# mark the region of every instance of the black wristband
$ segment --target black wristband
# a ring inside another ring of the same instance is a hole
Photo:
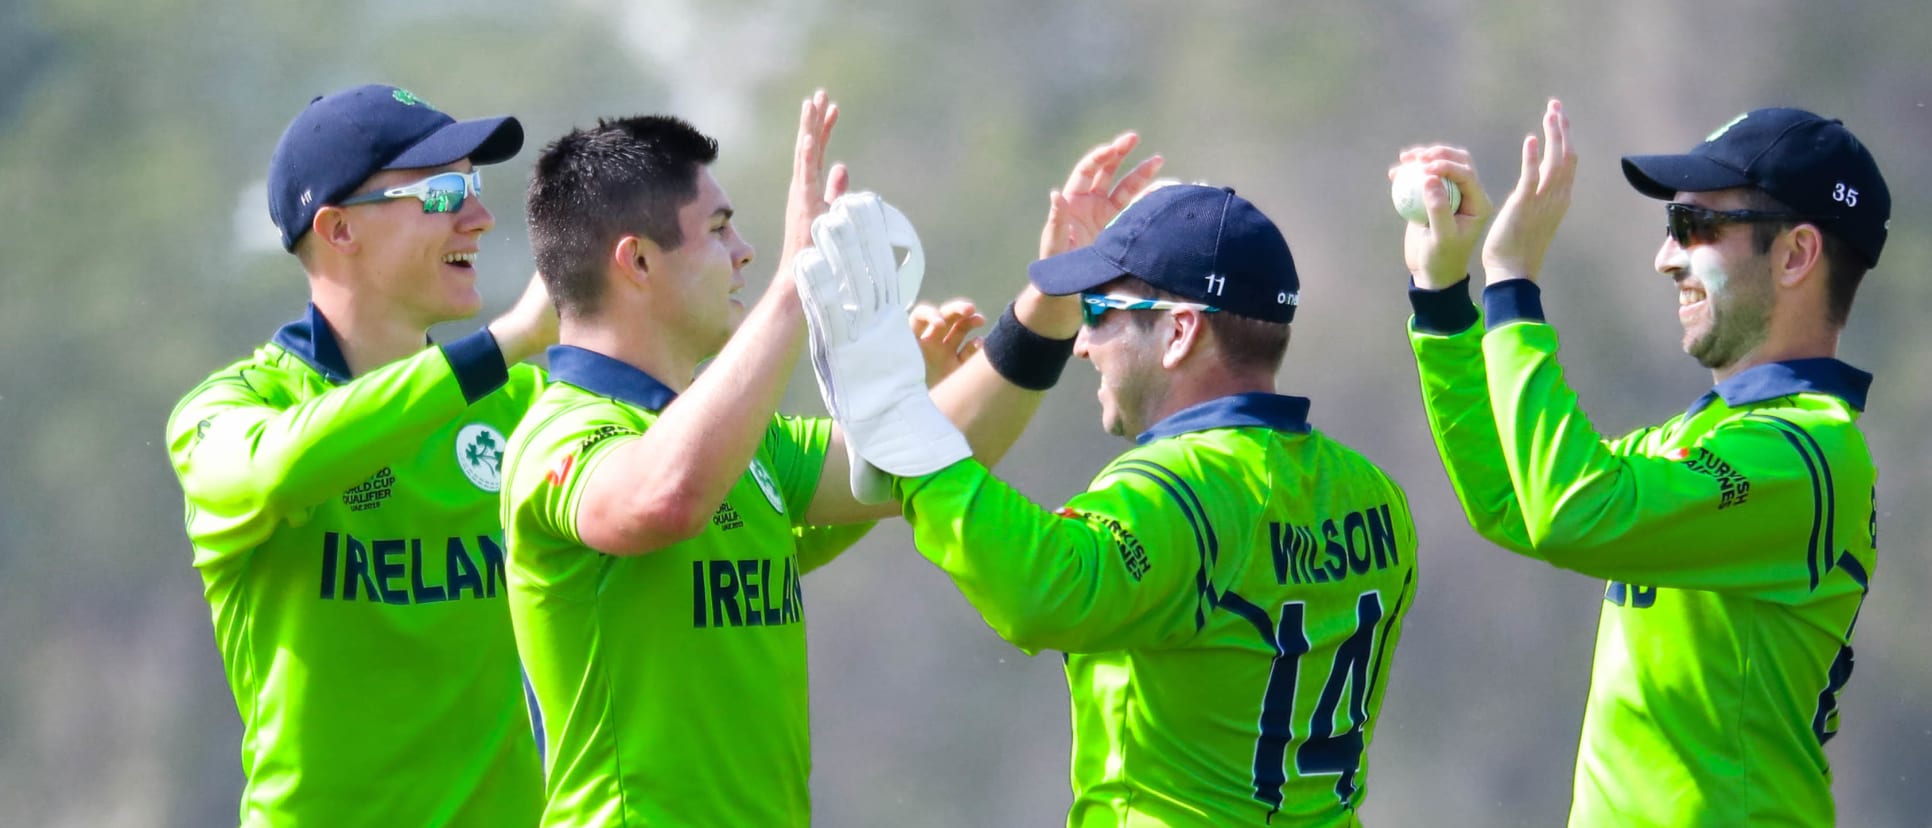
[[[1056,384],[1072,354],[1075,338],[1060,340],[1044,337],[1028,329],[1018,320],[1013,305],[1009,304],[984,340],[983,349],[991,366],[1004,378],[1022,388],[1039,391],[1047,390]]]

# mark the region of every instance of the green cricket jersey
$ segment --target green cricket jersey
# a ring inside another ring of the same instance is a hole
[[[1363,457],[1308,426],[1306,398],[1244,393],[1190,407],[1156,425],[1056,514],[1037,507],[972,460],[898,484],[921,553],[947,573],[997,633],[1028,651],[1062,649],[1072,702],[1074,799],[1068,826],[1353,826],[1366,789],[1366,759],[1403,622],[1416,590],[1416,539],[1405,496],[1393,481]]]
[[[614,449],[648,430],[675,394],[632,365],[584,349],[560,345],[550,350],[552,384],[513,436],[505,460],[503,518],[510,543],[510,602],[517,640],[546,723],[547,826],[796,826],[810,823],[808,689],[801,573],[854,542],[863,529],[801,527],[822,471],[831,432],[830,420],[775,417],[753,459],[700,535],[637,557],[608,556],[586,547],[578,534],[579,507],[589,477]]]
[[[180,401],[167,426],[169,452],[186,497],[186,527],[213,617],[216,638],[244,727],[241,824],[248,826],[529,826],[542,808],[539,761],[504,594],[504,552],[498,515],[499,461],[506,437],[540,389],[541,375],[528,365],[508,369],[487,330],[350,379],[335,335],[313,305],[305,318],[284,327],[251,357],[214,373]]]
[[[1875,467],[1856,423],[1872,377],[1832,358],[1799,360],[1753,367],[1725,380],[1677,417],[1610,442],[1584,416],[1556,361],[1557,335],[1543,317],[1536,285],[1514,280],[1484,292],[1490,326],[1485,334],[1464,288],[1412,292],[1417,313],[1411,329],[1427,412],[1452,484],[1477,532],[1511,551],[1607,580],[1575,779],[1571,826],[1821,826],[1835,823],[1825,744],[1837,730],[1839,694],[1852,673],[1851,633],[1876,563]]]

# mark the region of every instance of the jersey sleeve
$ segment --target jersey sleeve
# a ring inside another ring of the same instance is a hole
[[[1530,543],[1505,462],[1491,405],[1484,362],[1482,319],[1468,298],[1466,281],[1443,291],[1412,290],[1411,296],[1416,312],[1409,325],[1409,337],[1416,360],[1426,418],[1451,485],[1471,527],[1486,539],[1515,551],[1529,551]]]
[[[1499,326],[1484,338],[1489,388],[1508,472],[1524,517],[1532,555],[1560,567],[1608,579],[1683,589],[1802,594],[1818,586],[1820,575],[1835,565],[1830,449],[1792,420],[1758,412],[1718,426],[1694,446],[1665,457],[1633,452],[1638,435],[1617,445],[1606,444],[1582,411],[1557,362],[1558,339],[1554,328],[1540,320],[1540,314]]]
[[[568,423],[551,422],[537,428],[524,450],[526,457],[519,458],[514,490],[503,493],[507,509],[523,513],[510,516],[521,527],[530,527],[550,536],[566,540],[572,547],[585,547],[577,526],[582,499],[597,467],[619,447],[642,436],[635,425],[608,419],[572,419]],[[525,470],[522,464],[533,462],[542,464]]]
[[[1056,512],[1040,508],[973,460],[964,460],[930,476],[901,480],[902,505],[921,554],[948,574],[989,625],[1004,638],[1027,651],[1098,652],[1176,642],[1196,634],[1212,604],[1210,528],[1205,507],[1191,486],[1164,464],[1139,456],[1140,450],[1123,455],[1098,476],[1090,488]]]
[[[778,415],[774,418],[757,453],[771,464],[774,477],[786,504],[786,512],[792,519],[795,527],[802,527],[805,514],[809,508],[823,472],[833,424],[831,418]]]
[[[260,544],[281,517],[322,503],[371,474],[389,459],[411,449],[470,405],[503,385],[508,374],[493,338],[485,330],[440,348],[432,348],[306,399],[290,378],[249,363],[205,381],[180,402],[166,426],[170,457],[193,513],[205,519],[200,526],[190,525],[199,546],[237,552]]]

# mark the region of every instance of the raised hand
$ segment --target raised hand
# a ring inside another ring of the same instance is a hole
[[[1096,235],[1148,187],[1164,164],[1162,156],[1154,155],[1142,161],[1116,183],[1114,179],[1124,161],[1139,142],[1138,134],[1130,131],[1092,149],[1076,163],[1063,187],[1050,193],[1050,204],[1040,243],[1040,259],[1092,244]]]
[[[1446,144],[1404,149],[1388,173],[1392,182],[1398,169],[1407,164],[1419,164],[1429,176],[1424,185],[1423,201],[1428,217],[1428,224],[1405,223],[1404,260],[1417,287],[1440,289],[1455,284],[1467,275],[1470,257],[1490,216],[1491,204],[1483,189],[1468,150]],[[1454,182],[1461,191],[1460,205],[1452,212],[1443,178]]]
[[[786,210],[783,243],[779,265],[780,279],[791,275],[791,263],[798,251],[812,245],[811,226],[813,220],[827,211],[830,203],[845,192],[848,184],[848,174],[844,164],[834,164],[828,176],[825,171],[826,144],[840,112],[837,104],[830,101],[824,90],[818,90],[802,104]]]
[[[1534,280],[1556,231],[1569,205],[1577,160],[1569,138],[1569,122],[1558,99],[1549,100],[1543,118],[1543,141],[1531,134],[1523,142],[1521,169],[1517,185],[1497,215],[1497,221],[1484,244],[1482,257],[1488,283],[1520,278]]]
[[[986,319],[969,299],[954,299],[936,307],[928,303],[919,303],[911,312],[909,320],[925,362],[927,387],[934,386],[951,374],[978,352],[981,346],[981,339],[969,337],[972,332],[986,324]]]

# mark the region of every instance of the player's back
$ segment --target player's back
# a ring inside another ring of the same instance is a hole
[[[1074,704],[1074,802],[1068,825],[1208,825],[1353,826],[1366,788],[1366,751],[1416,581],[1416,539],[1406,499],[1394,482],[1359,454],[1317,432],[1245,427],[1188,432],[1147,443],[1120,457],[1096,481],[1148,481],[1171,492],[1179,518],[1192,522],[1198,549],[1147,550],[1156,566],[1199,558],[1201,602],[1190,633],[1121,651],[1070,655],[1066,665]]]

